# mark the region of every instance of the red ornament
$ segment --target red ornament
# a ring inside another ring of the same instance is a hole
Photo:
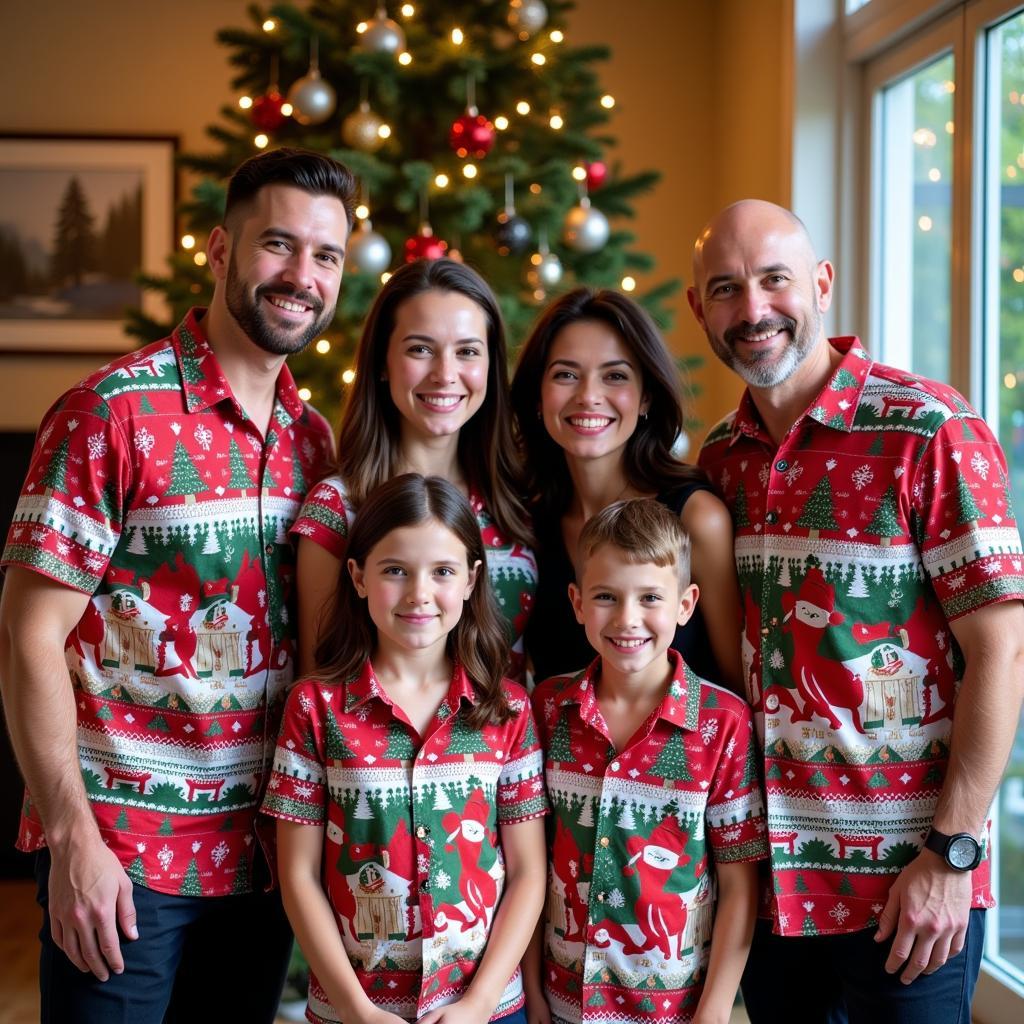
[[[404,262],[410,263],[419,259],[436,260],[445,256],[448,248],[447,242],[434,236],[432,229],[429,224],[422,225],[418,234],[407,239],[404,244]]]
[[[496,133],[494,126],[486,117],[478,113],[471,107],[452,124],[449,134],[449,144],[460,158],[471,156],[476,159],[481,159],[486,156],[494,144]]]
[[[593,190],[599,188],[606,180],[608,173],[607,165],[601,161],[593,161],[586,164],[586,180],[588,189]]]
[[[284,123],[285,115],[281,109],[286,100],[276,89],[272,89],[268,93],[255,100],[250,111],[250,118],[253,125],[258,129],[265,132],[271,132],[276,130]]]

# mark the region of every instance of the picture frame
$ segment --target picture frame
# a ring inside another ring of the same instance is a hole
[[[136,272],[166,273],[166,257],[173,251],[177,139],[165,136],[0,135],[0,140],[0,353],[23,355],[114,354],[131,350],[135,341],[124,332],[124,308],[137,306],[156,318],[167,316],[163,296],[141,290],[134,280]]]

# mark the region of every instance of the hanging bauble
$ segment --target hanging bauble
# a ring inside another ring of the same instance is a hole
[[[475,107],[469,107],[465,113],[455,120],[450,129],[449,136],[449,144],[458,156],[464,159],[471,156],[475,159],[483,159],[494,145],[496,134],[494,126],[485,116],[478,113]]]
[[[397,54],[404,51],[406,43],[404,33],[401,27],[387,16],[386,10],[382,4],[377,9],[373,18],[367,21],[365,31],[358,36],[358,45],[364,52]]]
[[[591,253],[600,250],[608,240],[610,232],[609,222],[602,212],[592,207],[588,196],[583,196],[578,205],[573,207],[566,216],[563,227],[563,240],[571,248],[580,253]]]
[[[498,250],[501,255],[507,255],[524,251],[530,243],[532,236],[532,230],[528,221],[514,212],[505,210],[498,215],[494,235]]]
[[[331,84],[323,79],[318,69],[311,67],[306,75],[296,81],[289,90],[288,99],[292,106],[294,119],[302,125],[315,125],[326,121],[334,111],[336,102],[336,94]]]
[[[509,26],[523,38],[527,38],[537,32],[545,25],[548,15],[548,10],[543,0],[510,0],[509,9],[507,18]]]
[[[601,161],[592,161],[585,164],[587,186],[589,190],[597,189],[603,185],[608,175],[608,169],[606,164]]]
[[[272,132],[279,128],[284,122],[286,115],[281,110],[286,100],[274,86],[266,94],[255,99],[250,110],[250,118],[253,125],[262,132]]]
[[[342,124],[341,133],[343,141],[352,148],[371,153],[379,149],[385,141],[380,134],[380,129],[384,123],[383,119],[371,109],[368,102],[363,100],[357,110],[346,117]]]
[[[367,219],[362,221],[352,234],[346,247],[346,268],[356,273],[378,274],[387,269],[390,264],[392,255],[390,246],[384,236],[373,230],[371,222]]]
[[[527,272],[527,281],[534,288],[548,289],[557,286],[561,281],[564,273],[562,264],[557,255],[549,252],[545,253],[541,252],[534,255],[531,259],[530,266]]]
[[[435,260],[444,257],[448,247],[447,242],[435,237],[431,227],[427,222],[421,226],[418,234],[407,239],[404,244],[404,262],[410,263],[420,259]]]

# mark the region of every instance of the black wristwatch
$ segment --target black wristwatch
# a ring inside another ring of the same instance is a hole
[[[980,864],[982,857],[982,846],[970,833],[958,833],[950,835],[941,832],[932,827],[924,842],[925,847],[942,857],[947,865],[955,871],[964,872],[973,870]]]

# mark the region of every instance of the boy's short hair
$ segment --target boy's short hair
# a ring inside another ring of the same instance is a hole
[[[581,531],[578,544],[578,560],[581,574],[586,561],[601,547],[609,545],[621,550],[631,563],[648,563],[663,567],[677,565],[680,588],[690,583],[690,541],[677,516],[654,498],[621,500],[608,506],[588,520]]]

